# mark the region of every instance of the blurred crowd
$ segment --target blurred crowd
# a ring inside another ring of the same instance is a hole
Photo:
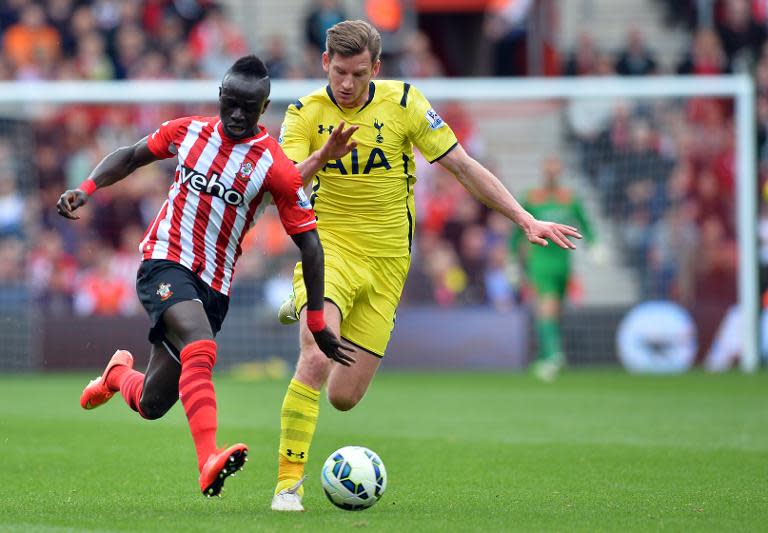
[[[128,315],[141,312],[134,290],[138,242],[164,200],[174,164],[163,162],[142,168],[126,180],[93,196],[76,224],[58,217],[52,207],[63,190],[78,185],[101,158],[117,146],[134,142],[169,118],[186,114],[217,113],[216,106],[87,106],[57,106],[36,115],[34,120],[6,118],[0,121],[0,244],[0,255],[6,259],[0,268],[0,301],[12,297],[11,287],[26,285],[45,313],[70,314]],[[114,0],[12,0],[0,6],[0,80],[218,79],[233,60],[249,51],[242,32],[219,4],[205,0],[149,0],[130,2]],[[275,306],[289,293],[295,251],[274,212],[268,210],[243,244],[246,251],[238,265],[233,305],[266,301]],[[269,37],[260,53],[274,78],[322,78],[319,59],[326,29],[349,16],[336,0],[321,0],[311,3],[302,19],[305,44],[298,55],[290,55],[281,35]],[[398,54],[387,56],[388,74],[406,77],[441,76],[444,72],[424,33],[403,36]],[[457,105],[447,116],[468,147],[475,143],[468,118]],[[461,278],[445,290],[440,283],[434,290],[439,302],[450,306],[467,283]],[[269,130],[277,131],[281,117],[270,114],[264,118]],[[430,227],[443,227],[442,215],[434,215]],[[464,194],[462,201],[474,211],[478,208]],[[471,300],[481,304],[485,297],[479,294]],[[466,269],[476,286],[476,273]]]
[[[676,300],[694,313],[704,346],[729,306],[737,301],[738,250],[736,229],[734,101],[727,99],[699,97],[675,101],[671,99],[643,101],[605,100],[571,101],[567,113],[571,134],[577,146],[581,170],[598,191],[603,213],[615,224],[627,264],[635,269],[643,297]],[[768,20],[765,1],[725,0],[714,2],[665,1],[668,22],[690,29],[690,47],[669,72],[662,72],[652,49],[644,42],[640,31],[630,31],[625,47],[615,55],[599,50],[589,33],[582,34],[562,73],[566,75],[645,75],[661,73],[696,75],[712,75],[744,72],[755,76],[757,93],[759,175],[762,192],[759,225],[761,229],[761,293],[768,284],[768,147],[765,133],[768,122]],[[704,14],[696,11],[706,3],[711,11]],[[710,21],[712,25],[696,26],[702,19]]]
[[[132,314],[139,310],[134,288],[138,245],[145,228],[162,203],[173,167],[154,165],[140,170],[133,178],[92,198],[88,209],[81,210],[79,223],[69,224],[55,214],[53,207],[61,191],[79,184],[101,158],[116,147],[135,142],[173,115],[186,112],[174,106],[93,106],[48,106],[22,113],[7,108],[0,123],[0,254],[4,257],[0,281],[6,288],[24,284],[44,311],[61,314]],[[0,80],[89,80],[218,78],[233,59],[249,51],[242,33],[217,4],[205,0],[185,1],[150,0],[125,2],[114,0],[8,0],[0,4]],[[8,289],[0,291],[0,301],[17,292]]]
[[[77,185],[104,155],[117,146],[134,142],[174,115],[216,113],[215,106],[89,106],[57,107],[30,120],[0,119],[0,258],[0,285],[28,284],[38,302],[50,313],[129,314],[140,312],[133,288],[138,259],[137,244],[165,196],[173,166],[165,162],[140,169],[129,179],[94,196],[76,224],[58,217],[52,207],[63,190]],[[635,265],[644,292],[693,303],[698,286],[722,286],[720,298],[735,299],[734,142],[732,101],[699,98],[678,102],[662,101],[640,105],[629,101],[572,100],[566,108],[569,142],[580,164],[580,173],[599,195],[603,214],[616,223],[627,264]],[[211,0],[6,0],[0,4],[0,80],[218,79],[233,60],[249,50],[243,31],[222,6]],[[420,160],[416,195],[419,215],[413,269],[405,293],[405,303],[435,302],[440,305],[493,305],[503,310],[514,306],[520,295],[510,273],[509,222],[479,204],[438,166]],[[768,162],[765,146],[768,123],[768,48],[765,43],[766,14],[749,10],[765,2],[726,0],[717,3],[712,28],[691,28],[691,47],[679,60],[678,73],[713,74],[744,70],[756,71],[761,154]],[[268,211],[248,237],[238,271],[232,304],[265,301],[275,306],[288,293],[295,252],[274,214]],[[315,0],[301,16],[304,47],[292,52],[280,34],[265,38],[263,50],[254,50],[266,60],[273,78],[322,78],[318,58],[327,28],[350,16],[337,0]],[[657,54],[634,29],[620,51],[602,51],[589,31],[581,34],[572,48],[558,53],[562,75],[649,75],[663,72]],[[382,29],[388,51],[385,75],[406,78],[443,76],[448,72],[426,33]],[[504,65],[503,57],[518,61],[514,48],[531,2],[520,2],[515,13],[505,13],[507,26],[499,24],[499,12],[489,13],[484,31],[497,53],[492,69],[500,74],[517,72],[517,65]],[[471,154],[486,163],[483,143],[469,114],[458,103],[436,106]],[[696,12],[680,8],[687,2],[669,2],[671,24]],[[269,130],[279,128],[280,115],[266,117]],[[764,262],[768,270],[768,232],[766,228]]]
[[[2,53],[0,57],[0,79],[32,80],[36,79],[63,80],[160,79],[181,79],[219,77],[231,58],[241,56],[248,48],[242,32],[227,16],[220,6],[208,0],[180,1],[155,0],[133,1],[101,0],[5,0],[0,7],[0,27],[2,31]]]

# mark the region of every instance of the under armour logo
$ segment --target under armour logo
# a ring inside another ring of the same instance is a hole
[[[287,449],[286,452],[286,456],[290,457],[295,456],[299,458],[300,459],[304,459],[305,457],[305,452],[300,452],[296,453],[291,450],[292,449]]]
[[[326,128],[323,124],[319,124],[318,127],[318,134],[322,134],[326,131],[330,134],[333,130],[334,126],[332,125],[331,125]]]

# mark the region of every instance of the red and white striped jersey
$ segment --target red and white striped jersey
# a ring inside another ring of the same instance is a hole
[[[230,139],[224,135],[219,117],[186,117],[166,122],[147,139],[148,148],[159,158],[177,157],[178,164],[168,196],[141,243],[140,248],[144,260],[163,259],[177,262],[189,268],[214,289],[226,295],[230,292],[235,264],[242,251],[241,244],[245,235],[272,198],[277,207],[282,224],[289,236],[316,228],[315,215],[303,188],[300,173],[275,141],[262,127],[256,136],[241,140]]]

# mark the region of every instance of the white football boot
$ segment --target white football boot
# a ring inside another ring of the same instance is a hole
[[[306,476],[303,476],[296,484],[289,488],[282,490],[274,496],[271,505],[271,509],[274,511],[303,511],[305,510],[301,502],[302,497],[297,493],[304,482]]]
[[[556,355],[547,360],[534,362],[533,373],[538,379],[547,383],[551,383],[555,381],[564,366],[565,358],[561,353]]]
[[[293,293],[292,293],[287,299],[282,302],[278,312],[278,319],[281,324],[288,325],[298,322],[299,318],[297,311],[295,297]]]

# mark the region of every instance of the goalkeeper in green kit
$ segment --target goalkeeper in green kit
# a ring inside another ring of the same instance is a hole
[[[571,268],[571,257],[568,251],[555,246],[537,247],[527,245],[527,240],[521,231],[515,230],[511,236],[510,242],[513,253],[517,251],[525,264],[525,275],[535,297],[535,327],[538,344],[538,350],[533,369],[537,376],[546,381],[553,380],[565,362],[560,329],[560,315],[568,284]],[[562,163],[558,157],[552,156],[545,159],[543,166],[543,185],[528,192],[522,206],[537,219],[559,220],[563,223],[579,227],[588,244],[594,243],[594,233],[582,207],[580,199],[569,189],[560,184],[559,179],[562,172]]]

